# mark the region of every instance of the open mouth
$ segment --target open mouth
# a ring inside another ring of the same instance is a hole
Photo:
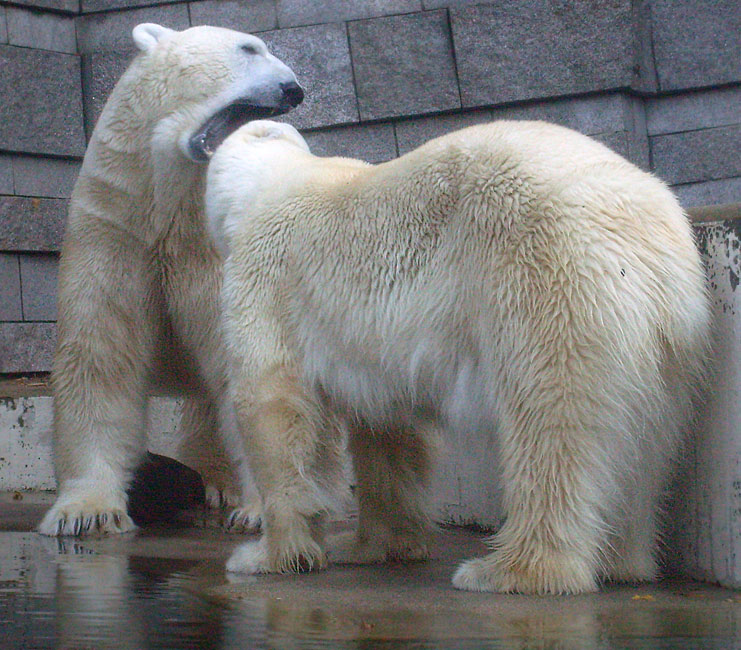
[[[287,104],[270,107],[258,106],[250,103],[246,100],[236,100],[218,111],[205,122],[189,140],[188,149],[194,161],[207,162],[220,144],[233,132],[249,121],[277,116],[288,112],[293,106]]]

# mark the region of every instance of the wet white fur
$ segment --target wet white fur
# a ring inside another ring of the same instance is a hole
[[[258,523],[259,506],[226,389],[227,373],[218,312],[222,262],[206,233],[203,212],[205,165],[190,161],[186,143],[207,117],[239,95],[257,104],[277,105],[282,95],[281,83],[296,81],[292,71],[267,51],[263,42],[256,37],[224,29],[203,26],[177,32],[158,25],[146,24],[135,27],[132,37],[140,52],[111,94],[95,128],[73,193],[60,265],[58,343],[53,375],[55,406],[54,457],[59,490],[57,500],[38,527],[46,535],[128,531],[134,527],[126,512],[126,490],[132,471],[143,455],[146,399],[150,389],[187,393],[183,416],[184,437],[179,456],[204,474],[210,500],[218,502],[220,493],[229,495],[235,473],[245,496],[237,521]]]
[[[265,506],[265,539],[237,549],[226,568],[250,573],[321,567],[330,558],[362,562],[426,557],[428,521],[423,498],[432,460],[435,427],[493,439],[502,462],[490,472],[503,482],[506,523],[490,541],[492,553],[461,564],[452,581],[464,590],[577,593],[595,590],[600,579],[651,580],[656,574],[657,508],[707,352],[709,313],[703,271],[687,218],[667,187],[597,142],[565,128],[538,122],[496,122],[443,136],[394,161],[372,166],[355,160],[313,157],[292,128],[260,122],[247,125],[228,138],[209,164],[206,205],[210,227],[229,255],[225,263],[224,310],[237,417]],[[323,538],[322,520],[331,491],[339,485],[337,417],[349,428],[360,506],[358,533],[335,548]]]

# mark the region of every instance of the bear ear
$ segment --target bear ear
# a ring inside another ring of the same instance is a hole
[[[139,49],[144,52],[149,52],[154,48],[162,37],[174,33],[174,30],[152,23],[145,23],[137,25],[133,30],[132,35],[134,42]]]

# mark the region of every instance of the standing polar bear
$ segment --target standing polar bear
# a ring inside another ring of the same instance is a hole
[[[595,590],[599,580],[651,580],[656,572],[657,505],[707,351],[709,314],[703,271],[687,219],[667,187],[595,141],[564,128],[539,122],[500,122],[470,128],[436,139],[396,160],[375,166],[349,159],[314,157],[293,127],[260,120],[243,127],[228,138],[209,163],[206,206],[211,232],[226,254],[223,300],[234,404],[264,507],[264,538],[238,548],[226,566],[231,571],[254,573],[318,568],[330,560],[361,562],[427,557],[429,521],[423,498],[431,467],[432,431],[436,426],[470,436],[493,436],[502,464],[490,471],[503,480],[506,521],[490,542],[491,554],[461,564],[452,580],[456,587],[472,590],[537,593],[577,593]],[[358,485],[359,521],[356,535],[325,544],[322,525],[332,497],[341,488],[340,431],[345,422]]]
[[[220,446],[218,428],[243,490],[242,506],[229,521],[250,527],[259,521],[259,500],[250,494],[252,481],[226,393],[227,372],[218,312],[222,262],[206,234],[203,207],[205,160],[230,132],[250,119],[283,113],[300,103],[304,95],[291,69],[269,53],[261,39],[229,30],[202,26],[177,32],[155,24],[142,24],[133,29],[133,39],[140,52],[113,90],[92,135],[72,197],[60,264],[58,342],[52,377],[55,402],[54,455],[59,491],[57,500],[38,528],[49,536],[125,532],[135,527],[127,513],[126,488],[145,451],[144,423],[148,387],[168,385],[187,394],[182,424],[189,434],[180,456],[200,470],[211,487],[206,494],[217,501],[215,487],[225,488],[230,478],[223,453],[209,453]]]

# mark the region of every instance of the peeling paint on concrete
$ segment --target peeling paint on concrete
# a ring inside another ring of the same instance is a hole
[[[53,419],[53,401],[51,396],[32,396],[34,397],[0,398],[0,491],[23,490],[52,490],[57,487],[53,469],[51,435]],[[149,449],[154,452],[174,457],[177,447],[177,430],[179,425],[181,401],[169,398],[152,398],[148,411]]]
[[[713,333],[714,345],[712,372],[707,392],[700,406],[692,438],[683,459],[673,491],[674,501],[669,512],[670,530],[666,546],[670,552],[670,565],[673,570],[696,578],[719,582],[726,586],[741,588],[741,316],[741,292],[738,288],[741,271],[741,219],[695,225],[698,243],[705,260],[714,316]]]

